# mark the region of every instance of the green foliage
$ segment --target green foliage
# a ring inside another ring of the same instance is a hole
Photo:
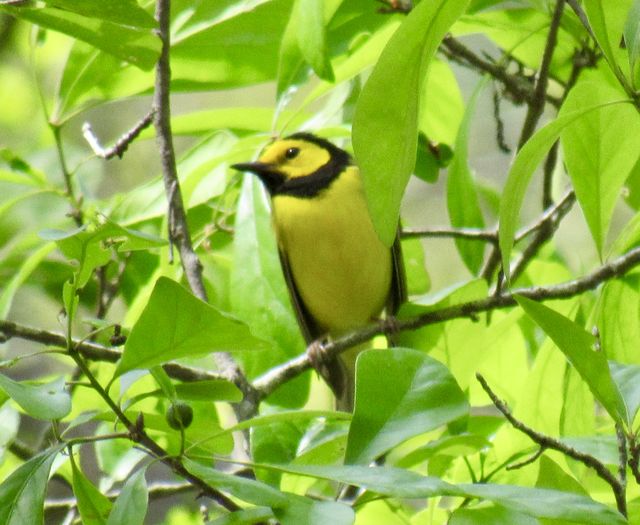
[[[98,158],[81,136],[86,121],[106,144],[113,144],[149,110],[161,46],[153,1],[44,0],[39,2],[0,2],[0,512],[0,524],[53,523],[59,505],[71,500],[74,518],[88,524],[200,523],[199,504],[207,505],[208,523],[357,524],[624,524],[640,520],[638,413],[640,406],[640,233],[639,0],[586,0],[564,6],[549,67],[547,92],[537,93],[555,2],[479,0],[262,0],[172,1],[170,39],[172,130],[187,228],[166,204],[177,188],[165,185],[153,128],[144,129],[117,161]],[[309,367],[280,264],[266,193],[255,177],[241,177],[228,166],[253,159],[270,139],[299,131],[314,132],[355,153],[375,229],[390,246],[402,211],[402,226],[438,230],[402,240],[410,299],[384,328],[399,347],[386,349],[381,337],[357,357],[355,413],[337,412],[328,389]],[[527,437],[495,411],[475,376],[479,372],[520,423],[586,455],[611,477]],[[578,210],[563,222],[565,208],[543,210],[566,186],[574,191]],[[503,146],[515,144],[523,118],[534,118],[537,131],[509,158]],[[195,251],[190,273],[185,272],[179,243],[188,237]],[[158,519],[156,498],[172,494],[175,510]],[[202,272],[204,293],[192,294],[193,270]],[[621,471],[626,473],[626,489],[611,482]],[[621,440],[631,461],[621,465]],[[547,157],[555,143],[559,158]]]

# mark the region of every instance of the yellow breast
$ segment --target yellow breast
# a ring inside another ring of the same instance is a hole
[[[334,335],[366,324],[380,315],[389,294],[391,279],[391,250],[383,245],[374,230],[365,201],[359,172],[356,167],[350,167],[335,180],[328,189],[311,199],[282,195],[276,195],[273,199],[273,218],[279,245],[288,258],[296,286],[307,309],[322,329]]]

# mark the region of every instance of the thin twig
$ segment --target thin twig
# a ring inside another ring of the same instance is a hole
[[[540,67],[537,75],[537,79],[532,96],[528,102],[528,109],[522,129],[518,145],[518,150],[520,150],[533,134],[544,109],[552,57],[557,43],[557,38],[565,0],[557,0],[547,36],[547,39]]]
[[[627,474],[626,470],[628,461],[627,444],[625,433],[623,428],[620,423],[616,423],[616,433],[619,457],[618,474],[618,478],[621,486],[626,490],[627,480]]]
[[[206,302],[207,296],[202,274],[202,265],[194,250],[190,233],[178,178],[172,135],[170,115],[170,0],[157,0],[155,16],[158,23],[157,33],[162,43],[161,51],[156,68],[156,76],[153,101],[153,119],[156,132],[156,138],[161,160],[163,179],[168,202],[168,221],[170,229],[169,236],[171,243],[176,245],[180,254],[182,267],[191,289],[196,296]],[[243,403],[235,408],[239,418],[246,418],[257,410],[256,396],[251,386],[240,369],[231,356],[225,353],[215,353],[214,357],[219,368],[234,378],[233,382],[241,389],[244,395]]]
[[[610,485],[615,497],[618,511],[624,516],[626,516],[626,500],[624,491],[624,487],[616,477],[609,471],[607,467],[596,458],[575,449],[550,436],[542,434],[532,429],[514,417],[505,403],[497,397],[481,374],[476,373],[476,377],[482,387],[496,407],[504,416],[514,428],[522,432],[542,448],[555,450],[567,456],[580,462],[595,471],[597,475]]]
[[[536,452],[528,458],[520,462],[508,465],[505,468],[507,471],[520,469],[533,463],[544,453],[546,447],[540,446]]]
[[[71,211],[69,215],[74,221],[78,227],[82,226],[84,222],[82,208],[82,198],[76,196],[73,184],[71,173],[67,166],[62,142],[60,126],[50,122],[49,126],[53,134],[57,153],[65,185],[65,193],[71,205]]]
[[[449,58],[458,62],[462,61],[462,65],[468,65],[483,73],[487,73],[501,83],[516,103],[527,102],[531,101],[534,96],[534,88],[530,81],[521,75],[514,75],[507,72],[505,67],[483,59],[461,43],[460,41],[449,35],[442,42],[441,49]],[[546,94],[545,97],[548,102],[557,107],[560,105],[560,100],[556,97]]]
[[[4,334],[7,339],[13,337],[40,343],[47,346],[62,348],[67,347],[67,340],[63,334],[35,328],[5,320],[0,320],[0,334]],[[163,367],[165,371],[171,378],[187,382],[210,380],[231,380],[233,379],[224,373],[211,372],[175,363],[166,363]],[[122,357],[122,351],[89,341],[81,341],[73,338],[72,343],[75,349],[86,359],[93,361],[101,361],[115,363]]]
[[[431,228],[404,228],[401,234],[402,238],[459,238],[469,240],[481,241],[490,243],[497,244],[498,240],[498,229],[459,228],[441,227],[435,227]],[[570,210],[575,200],[575,195],[573,190],[568,190],[557,204],[551,206],[542,213],[538,219],[534,222],[518,231],[515,236],[514,242],[519,243],[527,237],[540,230],[545,228],[547,223],[559,223]]]
[[[506,154],[511,153],[511,149],[506,142],[504,130],[504,122],[502,118],[500,110],[501,106],[501,100],[500,93],[494,82],[493,85],[493,94],[492,98],[493,102],[493,114],[496,125],[496,139],[499,150]]]
[[[493,243],[497,243],[497,234],[495,230],[485,230],[473,228],[459,228],[435,227],[426,229],[414,228],[403,228],[401,235],[402,238],[455,238]]]
[[[8,450],[14,455],[21,460],[26,461],[30,459],[37,454],[37,451],[33,449],[29,446],[21,441],[16,439],[10,442],[8,446]]]
[[[457,318],[470,318],[480,313],[510,307],[516,305],[515,295],[521,295],[536,301],[543,301],[555,299],[567,299],[596,288],[605,281],[621,277],[640,264],[640,248],[635,248],[622,256],[603,265],[587,276],[556,285],[521,288],[469,302],[433,310],[408,319],[393,319],[386,322],[373,323],[359,330],[347,334],[333,341],[327,342],[323,348],[328,360],[335,357],[347,349],[388,332],[411,330]],[[261,398],[266,397],[282,384],[310,368],[311,364],[306,354],[302,354],[270,370],[255,380],[253,384]]]
[[[130,440],[141,445],[146,452],[170,468],[173,472],[199,488],[203,494],[211,499],[227,510],[234,511],[240,508],[234,501],[199,477],[189,472],[182,462],[181,458],[172,456],[145,432],[142,416],[135,422],[131,421],[118,405],[114,402],[106,391],[98,381],[89,368],[81,354],[69,347],[69,355],[91,383],[94,390],[103,400],[121,423],[126,428]]]
[[[640,470],[639,466],[640,462],[640,444],[637,439],[637,434],[631,433],[627,437],[629,444],[629,453],[628,464],[636,482],[636,483],[640,484]]]
[[[104,149],[96,135],[95,135],[89,122],[85,122],[82,128],[83,136],[90,146],[95,155],[106,160],[116,157],[121,158],[131,144],[139,135],[143,130],[150,126],[153,121],[153,108],[135,125],[127,132],[120,137],[113,146]]]
[[[511,269],[511,282],[515,282],[526,268],[528,264],[539,251],[542,246],[551,238],[559,226],[561,220],[568,212],[575,201],[575,193],[570,190],[559,203],[560,207],[555,206],[551,209],[557,209],[558,213],[554,216],[554,220],[546,221],[542,223],[535,236],[523,251],[519,259],[516,261]]]

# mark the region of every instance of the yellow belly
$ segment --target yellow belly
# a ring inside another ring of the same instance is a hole
[[[375,232],[367,209],[358,168],[352,167],[340,176],[329,188],[316,198],[308,199],[280,195],[273,198],[273,215],[279,245],[288,258],[296,286],[307,309],[322,329],[334,335],[364,325],[380,315],[389,294],[391,279],[391,250],[384,246]]]

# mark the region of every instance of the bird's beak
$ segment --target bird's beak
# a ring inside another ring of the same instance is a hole
[[[239,171],[249,172],[253,173],[259,176],[262,176],[266,174],[270,171],[272,167],[270,164],[258,161],[253,161],[255,162],[250,162],[234,164],[230,167]]]
[[[253,173],[260,178],[270,193],[275,193],[279,187],[284,181],[284,176],[276,170],[272,164],[258,161],[253,161],[255,162],[238,163],[231,166],[231,168],[241,171]]]

